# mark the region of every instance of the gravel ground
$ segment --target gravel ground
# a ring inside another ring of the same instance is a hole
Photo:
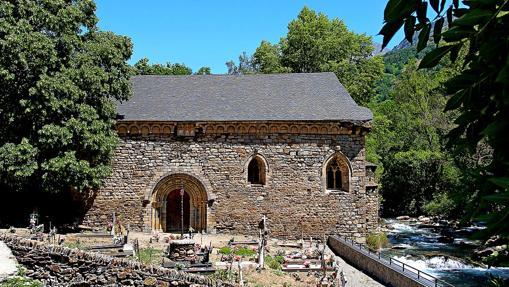
[[[343,271],[347,280],[346,286],[351,287],[355,287],[359,286],[366,287],[381,287],[385,286],[370,277],[361,271],[348,264],[340,257],[336,256],[336,261],[340,267]]]
[[[13,274],[16,273],[17,269],[17,263],[9,248],[5,245],[5,243],[0,241],[0,281],[7,277],[8,276]]]

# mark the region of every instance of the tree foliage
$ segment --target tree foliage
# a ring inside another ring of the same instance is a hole
[[[130,94],[129,68],[125,61],[130,58],[132,47],[130,40],[112,33],[98,31],[94,2],[89,0],[63,1],[0,1],[0,126],[0,187],[11,190],[60,191],[70,188],[81,190],[98,187],[109,172],[109,161],[118,139],[114,127],[116,113],[114,100],[127,100]]]
[[[231,61],[226,62],[227,69],[228,69],[227,73],[230,75],[251,74],[257,73],[258,71],[253,61],[254,61],[252,56],[250,56],[245,52],[243,52],[239,57],[239,64],[237,65],[234,61],[230,60]]]
[[[244,74],[255,73],[281,73],[292,72],[296,73],[309,72],[334,72],[352,96],[358,103],[365,104],[375,93],[376,84],[383,72],[383,59],[379,56],[372,57],[372,53],[374,48],[371,38],[363,34],[357,34],[349,30],[343,22],[336,18],[330,19],[324,14],[315,12],[305,6],[296,18],[289,23],[287,35],[281,39],[278,44],[272,44],[263,40],[251,58],[244,52],[239,58],[239,65],[237,66],[231,61],[227,63],[229,74],[238,73]]]
[[[401,70],[391,85],[387,98],[383,100],[375,99],[370,103],[370,107],[374,113],[374,128],[367,138],[367,159],[379,165],[380,189],[383,199],[383,210],[385,216],[392,216],[404,214],[419,215],[429,211],[426,207],[435,197],[437,193],[442,193],[447,196],[451,196],[461,189],[459,180],[461,172],[453,159],[449,157],[443,142],[443,137],[452,127],[452,116],[442,112],[446,101],[442,84],[457,72],[457,66],[448,66],[432,71],[421,71],[417,70],[416,58],[407,59],[406,55],[408,51],[402,50],[401,61],[409,62],[402,66]],[[386,55],[386,66],[402,65],[393,61],[396,51],[391,55]],[[453,208],[450,208],[449,213],[441,213],[442,216],[452,215]]]
[[[175,63],[175,64],[168,63],[164,64],[150,64],[148,58],[143,58],[134,64],[133,69],[133,74],[138,75],[188,75],[192,74],[192,69],[184,64]],[[206,67],[200,68],[201,72],[207,72]],[[210,74],[210,67],[208,71]]]
[[[211,68],[209,67],[202,67],[200,68],[199,68],[197,72],[194,73],[197,75],[210,75],[211,73]]]
[[[419,68],[431,68],[437,66],[446,55],[454,63],[457,59],[460,51],[464,46],[468,51],[463,62],[463,70],[444,84],[450,96],[444,109],[456,111],[455,127],[448,133],[448,146],[455,147],[456,154],[467,153],[474,156],[478,151],[480,143],[486,143],[492,152],[492,160],[475,170],[475,189],[471,192],[477,200],[474,214],[489,223],[486,235],[495,234],[509,235],[509,148],[509,112],[509,0],[478,0],[462,1],[463,5],[456,0],[446,7],[446,0],[429,1],[431,8],[438,15],[432,20],[428,19],[429,10],[427,1],[419,0],[404,1],[396,0],[389,0],[384,12],[385,23],[380,33],[384,36],[383,46],[386,46],[395,33],[404,26],[405,38],[411,42],[415,31],[419,32],[417,47],[418,52],[427,46],[429,35],[433,36],[436,47],[426,54],[420,63]],[[448,25],[443,29],[446,20]]]

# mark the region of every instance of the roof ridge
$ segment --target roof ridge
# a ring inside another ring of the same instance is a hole
[[[293,73],[242,75],[151,75],[135,76],[131,78],[134,94],[131,100],[118,104],[118,113],[124,116],[125,120],[200,121],[209,121],[292,120],[366,121],[371,120],[372,115],[369,109],[358,106],[341,84],[335,74],[331,72],[320,72],[318,73]]]
[[[141,75],[134,75],[130,77],[243,77],[264,76],[268,76],[266,77],[274,76],[278,76],[289,75],[287,76],[296,75],[311,75],[330,74],[328,75],[334,74],[335,76],[334,72],[308,72],[304,73],[273,73],[267,74],[263,73],[247,74],[215,74],[199,75],[195,74],[183,75],[157,75],[153,74]]]

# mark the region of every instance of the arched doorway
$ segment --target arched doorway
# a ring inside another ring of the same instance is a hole
[[[183,223],[183,230],[188,232],[190,225],[190,197],[188,193],[184,191],[182,196],[180,189],[175,189],[169,193],[166,202],[166,218],[167,224],[166,231],[182,231],[181,227]]]
[[[186,174],[173,174],[162,179],[156,186],[153,191],[151,201],[151,226],[153,230],[168,232],[181,231],[182,214],[184,221],[184,232],[188,232],[190,226],[197,232],[206,231],[207,223],[207,193],[202,183],[194,177]],[[185,193],[181,196],[181,190]]]

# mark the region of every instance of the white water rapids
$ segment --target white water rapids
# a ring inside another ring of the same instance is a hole
[[[441,242],[441,236],[440,231],[444,227],[427,225],[425,226],[419,226],[419,222],[413,221],[401,221],[390,219],[386,221],[388,228],[388,236],[392,247],[381,251],[384,257],[391,257],[410,266],[439,278],[459,287],[484,286],[489,278],[489,274],[503,278],[509,279],[509,268],[483,268],[470,263],[469,258],[475,249],[481,242],[469,239],[468,235],[477,230],[482,229],[482,227],[469,227],[458,230],[452,243],[447,243]]]

